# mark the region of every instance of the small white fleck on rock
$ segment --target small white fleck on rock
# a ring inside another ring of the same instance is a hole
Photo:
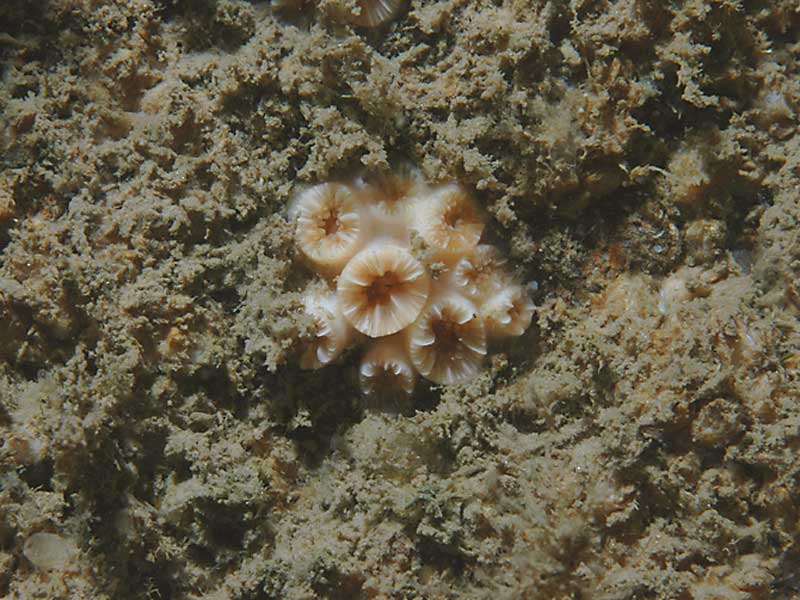
[[[23,548],[23,554],[37,568],[45,570],[62,570],[78,555],[78,549],[72,540],[53,533],[39,532],[30,536],[25,542]]]

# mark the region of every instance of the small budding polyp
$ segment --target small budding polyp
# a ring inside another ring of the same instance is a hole
[[[369,346],[362,358],[358,377],[366,395],[393,393],[412,394],[419,375],[437,384],[466,383],[480,372],[490,340],[521,335],[530,325],[534,308],[525,288],[512,276],[496,248],[481,242],[486,219],[468,192],[457,183],[430,187],[413,176],[389,176],[367,181],[358,179],[351,183],[324,183],[304,190],[294,198],[288,214],[295,224],[295,239],[302,256],[321,278],[304,291],[304,306],[316,325],[316,336],[305,344],[300,357],[301,369],[318,369],[337,360],[348,347],[363,342]]]

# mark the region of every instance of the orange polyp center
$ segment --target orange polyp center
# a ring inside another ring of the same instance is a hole
[[[473,266],[470,268],[465,270],[464,277],[470,282],[477,284],[482,278],[485,274],[484,269],[481,268],[481,266]]]
[[[452,208],[445,213],[444,217],[444,221],[446,225],[455,230],[460,225],[463,218],[463,214],[461,210],[457,208]]]
[[[390,389],[396,387],[400,387],[399,383],[401,380],[401,376],[393,372],[391,364],[384,364],[380,366],[379,371],[376,377],[376,383],[375,387],[379,389]]]
[[[326,236],[332,235],[338,232],[340,228],[340,225],[337,212],[333,209],[329,210],[327,215],[324,216],[321,223],[321,227],[325,233]]]
[[[370,305],[389,304],[392,293],[400,283],[395,273],[389,272],[375,278],[366,290],[367,300]]]
[[[385,203],[389,210],[397,210],[402,204],[405,199],[402,195],[395,195],[386,198]]]
[[[436,343],[441,346],[442,350],[446,355],[450,355],[460,342],[460,337],[457,331],[457,325],[449,320],[439,319],[432,324],[433,333],[436,339]]]
[[[516,299],[512,304],[512,306],[509,312],[510,316],[514,319],[518,319],[522,315],[524,308],[524,303],[521,299]]]
[[[409,180],[395,180],[388,182],[385,186],[385,192],[386,198],[390,205],[397,206],[407,198],[412,189],[412,182]]]

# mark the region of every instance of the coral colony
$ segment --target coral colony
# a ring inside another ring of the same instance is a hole
[[[334,361],[350,346],[361,341],[368,345],[359,369],[361,387],[366,395],[388,392],[412,393],[419,374],[437,384],[465,383],[478,373],[487,351],[487,340],[521,335],[531,322],[534,307],[526,291],[504,267],[504,260],[493,246],[480,242],[486,219],[467,191],[455,183],[430,188],[413,175],[390,175],[368,181],[359,179],[349,184],[326,183],[305,189],[293,201],[289,213],[296,226],[296,242],[301,254],[321,277],[304,291],[304,305],[317,326],[315,337],[304,348],[299,362],[303,369],[317,369]]]

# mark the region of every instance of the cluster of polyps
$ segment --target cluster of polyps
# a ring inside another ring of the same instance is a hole
[[[333,362],[351,345],[364,339],[370,346],[363,356],[359,372],[362,389],[368,394],[394,390],[412,394],[418,374],[437,384],[465,383],[479,372],[490,339],[521,335],[530,324],[534,308],[527,292],[504,268],[504,261],[493,246],[480,242],[485,224],[483,215],[467,191],[455,183],[431,188],[412,176],[387,176],[371,181],[357,180],[351,184],[325,183],[305,190],[294,199],[289,216],[296,222],[296,242],[303,256],[327,283],[310,285],[304,296],[305,308],[317,324],[316,337],[306,345],[300,359],[301,368],[314,369]]]

